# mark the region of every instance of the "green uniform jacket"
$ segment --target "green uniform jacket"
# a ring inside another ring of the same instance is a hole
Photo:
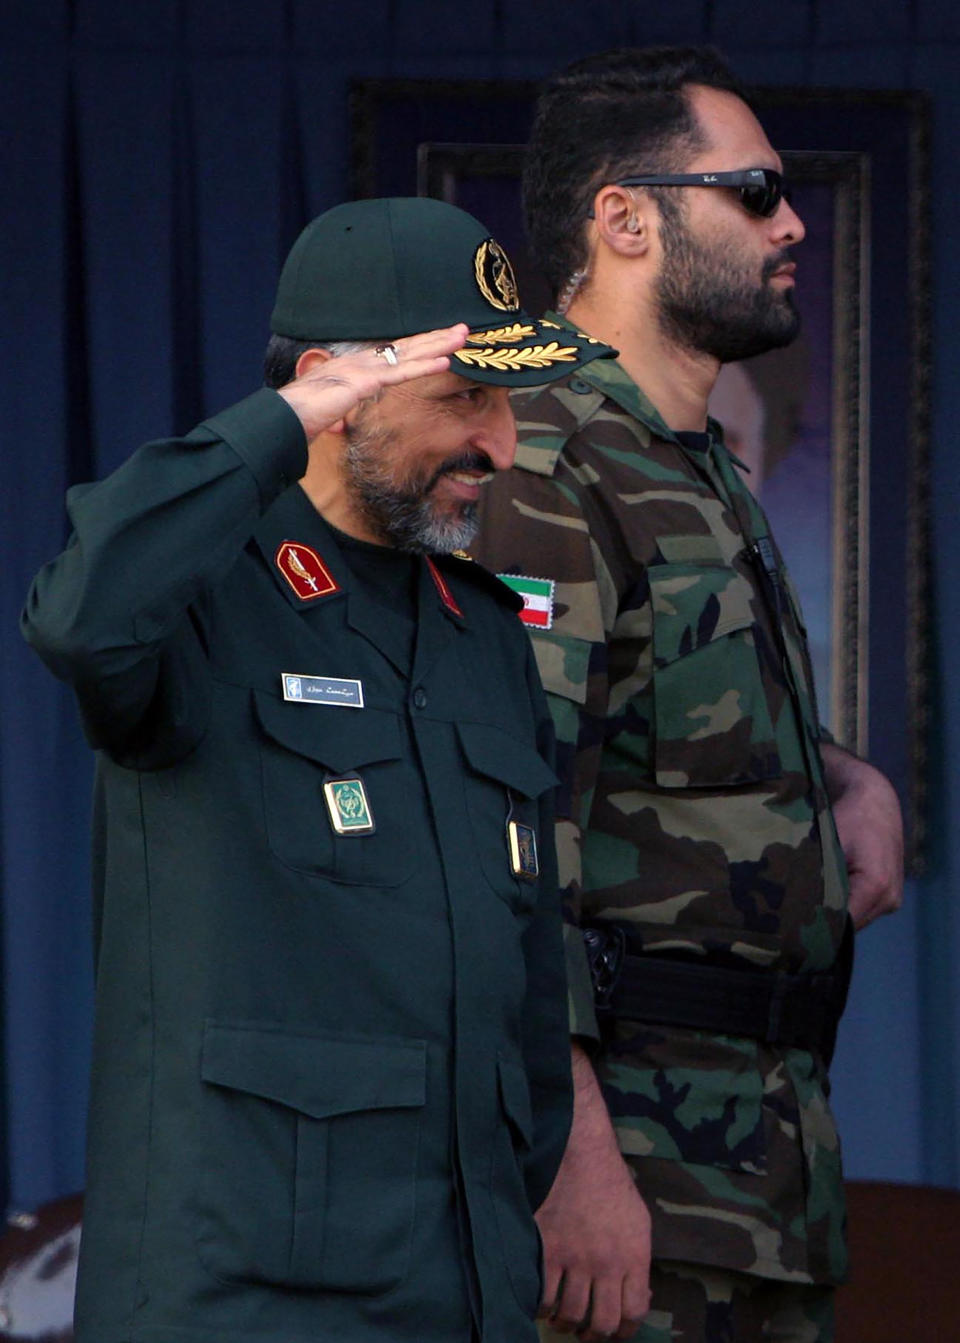
[[[599,1042],[598,1071],[619,1139],[653,1215],[653,1254],[795,1281],[833,1282],[845,1272],[840,1154],[822,1061],[802,1050],[772,1048],[753,1039],[625,1021],[598,1029],[579,929],[583,922],[620,925],[633,952],[749,970],[818,971],[832,966],[845,929],[846,878],[823,781],[812,681],[800,608],[765,521],[713,423],[708,445],[679,442],[617,361],[598,361],[569,378],[512,397],[521,441],[517,468],[488,486],[476,556],[491,569],[555,581],[553,609],[530,631],[557,729],[558,849],[568,917],[573,1031]],[[766,581],[762,557],[777,570],[776,587]]]
[[[476,565],[454,559],[419,562],[418,622],[411,675],[409,633],[358,589],[330,531],[295,484],[307,465],[301,426],[277,394],[264,390],[180,439],[148,445],[103,483],[71,492],[72,542],[35,580],[24,617],[26,635],[56,674],[74,683],[90,743],[99,750],[94,847],[98,937],[96,1022],[87,1197],[77,1308],[77,1343],[376,1342],[532,1341],[540,1288],[538,1236],[531,1212],[547,1193],[566,1140],[570,1099],[563,958],[552,844],[541,844],[541,880],[515,878],[506,852],[507,815],[547,836],[552,825],[552,727],[512,595]],[[376,831],[342,836],[334,833],[321,787],[328,778],[360,776]],[[281,673],[361,681],[364,707],[283,699]],[[285,540],[319,558],[306,585],[279,562]]]

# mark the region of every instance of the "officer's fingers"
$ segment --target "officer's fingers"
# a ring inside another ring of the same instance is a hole
[[[621,1321],[622,1293],[620,1280],[616,1278],[594,1279],[589,1319],[584,1320],[584,1327],[579,1331],[578,1336],[582,1343],[596,1343],[613,1335],[619,1328]]]
[[[365,361],[358,361],[357,376],[360,381],[371,376],[374,380],[374,386],[364,393],[364,398],[382,388],[446,371],[450,367],[449,353],[463,345],[468,329],[463,323],[452,326],[382,344],[367,352]]]
[[[546,1318],[552,1315],[558,1302],[562,1278],[562,1268],[558,1262],[551,1260],[550,1256],[545,1256],[544,1267],[544,1282],[542,1300],[538,1314],[540,1318]]]
[[[431,357],[450,353],[464,345],[469,328],[463,322],[449,327],[441,328],[399,339],[393,343],[400,363],[405,360]]]
[[[588,1274],[574,1270],[566,1273],[560,1286],[556,1307],[550,1318],[551,1326],[559,1333],[573,1333],[579,1329],[588,1316],[590,1305],[591,1280]]]
[[[631,1273],[626,1277],[623,1284],[620,1327],[614,1334],[615,1338],[622,1340],[631,1338],[639,1327],[649,1310],[651,1297],[648,1274]]]

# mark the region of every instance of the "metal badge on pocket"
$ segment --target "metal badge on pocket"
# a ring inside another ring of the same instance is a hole
[[[373,833],[375,824],[362,779],[356,776],[326,780],[322,786],[332,828],[338,835],[360,835]]]
[[[539,870],[535,832],[533,828],[510,819],[507,825],[507,832],[511,869],[513,875],[519,878],[532,881],[538,878]]]

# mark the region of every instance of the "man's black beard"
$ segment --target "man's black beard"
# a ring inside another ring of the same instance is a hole
[[[709,355],[723,363],[742,360],[791,343],[799,331],[801,317],[794,306],[792,288],[778,291],[769,284],[772,274],[790,258],[785,250],[766,260],[758,281],[726,246],[696,242],[681,219],[664,219],[661,233],[664,260],[657,281],[660,328],[668,339],[685,349]]]
[[[383,467],[383,453],[387,443],[385,436],[367,433],[357,427],[348,438],[345,462],[348,487],[355,502],[370,526],[384,541],[407,553],[446,553],[468,547],[478,529],[476,504],[465,500],[451,513],[438,513],[431,496],[433,488],[444,475],[453,471],[494,469],[485,455],[468,451],[441,465],[426,482],[405,487],[398,484]]]

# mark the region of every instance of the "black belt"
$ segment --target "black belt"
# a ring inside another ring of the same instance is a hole
[[[853,944],[852,926],[849,922],[836,962],[830,971],[792,975],[781,972],[730,968],[627,953],[624,929],[615,924],[582,929],[591,969],[598,1015],[644,1023],[670,1025],[752,1038],[778,1046],[803,1048],[821,1056],[828,1065],[832,1057],[838,1023],[844,1007],[852,968]]]

